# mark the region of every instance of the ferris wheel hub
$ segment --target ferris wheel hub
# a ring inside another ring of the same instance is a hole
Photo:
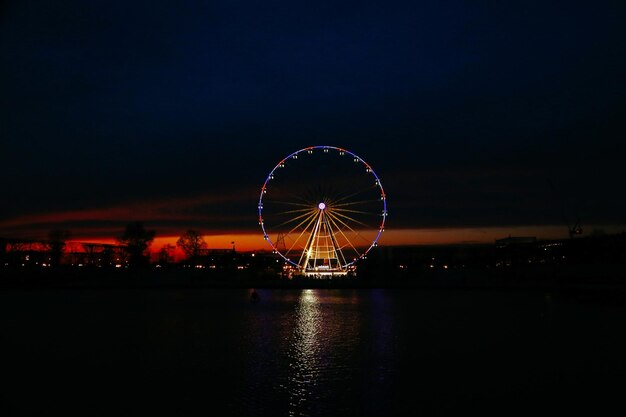
[[[320,210],[324,210],[326,208],[326,204],[324,202],[320,202],[318,205],[318,207]]]

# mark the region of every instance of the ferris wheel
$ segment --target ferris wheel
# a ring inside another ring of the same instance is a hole
[[[372,248],[378,245],[378,240],[383,232],[387,215],[387,198],[380,179],[366,161],[348,150],[332,146],[311,146],[292,153],[283,159],[271,170],[262,187],[258,203],[258,220],[263,232],[263,236],[275,252],[285,260],[286,266],[305,276],[326,277],[346,275],[355,269],[355,264],[359,259],[363,259]]]

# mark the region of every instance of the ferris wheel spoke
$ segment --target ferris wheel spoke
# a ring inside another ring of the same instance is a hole
[[[314,258],[314,267],[317,266],[316,263],[320,253],[320,245],[319,247],[320,241],[320,236],[321,234],[319,229],[322,227],[321,220],[317,222],[316,229],[315,237],[316,235],[315,244],[315,252],[316,258]],[[321,214],[320,217],[322,216]]]
[[[312,214],[310,218],[308,218],[309,222],[308,223],[301,232],[287,251],[286,254],[290,253],[301,238],[307,231],[309,227],[313,224],[317,217],[317,213],[313,214],[315,215]],[[296,228],[293,229],[286,234],[289,235],[294,232]]]
[[[305,229],[305,231],[308,226],[315,218],[317,213],[313,212],[310,212],[300,223],[292,228],[287,234],[291,234],[295,232],[299,227],[306,223]]]
[[[304,222],[306,222],[306,220],[309,216],[312,216],[316,213],[311,211],[310,209],[308,212],[292,218],[285,221],[273,227],[277,229],[281,227],[297,221],[303,218],[305,218]],[[300,225],[303,223],[300,223],[296,228]]]
[[[372,213],[370,212],[362,211],[358,210],[346,209],[338,209],[333,207],[333,211],[339,213],[352,213],[357,214],[372,215]]]
[[[327,226],[329,230],[329,236],[331,237],[332,243],[335,249],[335,253],[339,252],[338,253],[343,261],[343,265],[347,264],[345,257],[342,251],[343,247],[339,245],[332,230],[331,223],[333,222],[329,215],[328,217],[328,222]],[[338,229],[341,234],[341,231],[339,227]],[[337,261],[340,261],[339,257]]]
[[[363,226],[371,227],[375,223],[380,216],[379,214],[364,211],[342,210],[333,209],[332,212],[337,216],[343,216],[344,219],[349,220],[353,222],[358,223]]]
[[[272,203],[277,204],[283,204],[293,206],[301,207],[305,207],[310,208],[311,206],[311,204],[299,203],[295,202],[291,202],[278,200],[279,201],[272,201]]]
[[[358,191],[348,194],[337,199],[331,203],[336,204],[359,195],[370,191],[378,187],[376,184],[368,187]]]
[[[306,218],[284,235],[289,236],[295,232],[298,228],[305,224],[306,224],[301,234],[305,233],[308,228],[312,223],[315,219],[315,215],[311,215],[311,216]],[[290,251],[297,242],[297,241],[290,247]]]
[[[314,209],[308,208],[296,209],[292,210],[284,211],[276,213],[276,216],[280,216],[283,215],[301,213],[310,212]]]
[[[313,220],[316,224],[313,226],[313,230],[314,229],[308,237],[307,242],[297,264],[302,265],[303,261],[304,258],[307,264],[308,262],[309,255],[308,251],[313,242],[312,239],[317,235],[317,231],[319,226],[319,214],[316,213],[316,214]],[[306,264],[305,267],[306,269]]]
[[[369,204],[380,203],[380,199],[373,199],[369,200],[365,200],[355,201],[345,203],[337,204],[332,204],[333,209],[334,208],[352,206],[364,204]]]
[[[351,217],[347,215],[337,212],[330,213],[329,211],[330,214],[335,215],[342,218],[353,222],[366,227],[371,227],[371,225],[369,225]]]
[[[357,256],[361,256],[358,250],[357,249],[346,235],[342,229],[335,221],[330,215],[329,217],[330,221],[336,226],[339,233],[343,236],[345,240],[348,244],[354,251],[357,255]],[[344,258],[344,263],[346,263],[345,256]],[[342,255],[343,257],[343,252]]]
[[[349,230],[357,236],[364,240],[365,242],[369,242],[369,239],[363,237],[361,233],[354,229],[348,224],[338,217],[336,217],[333,215],[331,215],[331,219],[332,218],[338,222],[343,225]]]

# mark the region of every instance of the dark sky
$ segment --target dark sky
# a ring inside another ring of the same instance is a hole
[[[174,232],[193,226],[207,232],[219,230],[256,230],[256,200],[266,175],[282,157],[309,145],[333,145],[348,148],[372,164],[386,188],[390,213],[388,227],[409,229],[561,224],[579,215],[583,225],[626,225],[625,169],[626,107],[626,8],[625,1],[571,2],[542,1],[504,2],[381,1],[377,2],[211,1],[24,1],[5,2],[0,9],[0,236],[35,235],[60,226],[84,235],[105,234],[131,220],[144,220],[159,230]]]

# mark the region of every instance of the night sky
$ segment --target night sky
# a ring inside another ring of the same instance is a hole
[[[381,1],[377,2],[211,1],[22,1],[4,2],[0,9],[0,236],[42,238],[52,229],[68,229],[76,239],[114,238],[129,221],[142,220],[160,236],[177,236],[189,227],[224,238],[213,245],[224,246],[234,233],[253,234],[264,245],[255,214],[259,191],[269,171],[287,154],[313,144],[345,147],[370,162],[383,182],[388,198],[387,244],[447,241],[476,241],[513,234],[550,234],[564,236],[578,215],[585,233],[620,231],[626,229],[626,166],[626,2],[495,2]]]

